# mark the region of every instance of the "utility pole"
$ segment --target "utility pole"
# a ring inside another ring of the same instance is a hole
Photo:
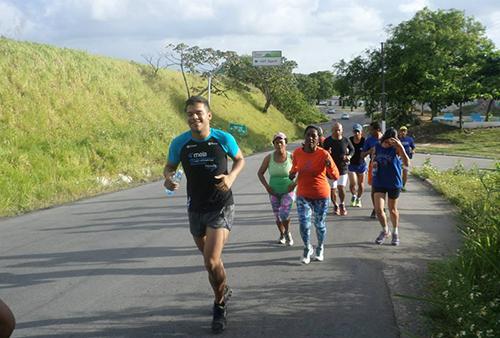
[[[385,81],[385,73],[384,52],[384,42],[381,42],[381,77],[382,85],[381,102],[382,116],[382,120],[381,125],[382,131],[384,134],[386,127],[386,102]]]
[[[209,72],[208,75],[208,99],[207,97],[209,105],[211,104],[211,81],[212,75],[211,77],[211,72]]]

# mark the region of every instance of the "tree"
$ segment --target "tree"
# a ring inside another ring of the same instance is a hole
[[[317,93],[316,99],[319,103],[320,100],[327,99],[331,97],[335,94],[334,77],[333,73],[329,71],[320,71],[313,73],[309,74],[309,77],[315,80],[319,83],[319,89]]]
[[[496,50],[496,51],[486,55],[482,58],[481,67],[480,71],[478,73],[479,77],[478,80],[481,86],[480,93],[481,97],[489,100],[485,116],[485,121],[489,121],[491,108],[495,100],[500,98],[500,51]]]
[[[257,67],[253,66],[251,56],[241,56],[238,61],[230,64],[227,69],[227,74],[233,78],[245,83],[251,83],[256,87],[264,94],[266,102],[263,108],[263,112],[267,112],[270,106],[276,98],[277,93],[285,91],[287,87],[292,86],[296,88],[296,81],[292,72],[297,66],[296,61],[286,60],[286,58],[280,66],[271,66]]]
[[[387,42],[387,49],[389,69],[393,73],[390,78],[394,97],[399,102],[418,100],[422,102],[430,102],[433,118],[441,108],[454,102],[459,104],[476,97],[479,93],[479,87],[477,83],[477,75],[480,68],[478,64],[481,54],[491,51],[493,46],[491,42],[486,38],[483,26],[471,17],[466,17],[462,11],[454,10],[442,10],[432,11],[425,8],[420,11],[410,20],[390,29],[390,37]]]
[[[219,84],[222,72],[222,68],[229,62],[237,57],[237,53],[230,51],[222,51],[209,48],[201,48],[197,46],[189,46],[183,43],[175,45],[171,44],[166,45],[166,50],[162,55],[167,62],[166,67],[179,67],[182,74],[185,86],[187,97],[191,97],[191,90],[196,91],[198,96],[204,94],[207,90],[207,86],[198,87],[190,85],[187,78],[186,73],[197,74],[206,79],[210,77],[214,93],[222,94],[225,92]]]
[[[316,79],[309,75],[301,74],[294,74],[297,84],[299,90],[304,96],[309,103],[314,103],[318,98],[319,93],[320,89],[320,82]]]

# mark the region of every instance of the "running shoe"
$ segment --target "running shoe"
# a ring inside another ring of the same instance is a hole
[[[314,260],[316,261],[320,261],[320,262],[324,260],[324,247],[322,244],[321,246],[317,246],[316,248]]]
[[[390,232],[381,231],[377,238],[376,237],[375,243],[379,245],[383,243],[385,239],[389,237],[390,233]]]
[[[398,246],[400,244],[399,235],[397,233],[393,233],[392,236],[391,244],[394,246]]]
[[[333,214],[336,215],[340,215],[339,208],[338,206],[334,204],[333,207]]]
[[[351,206],[354,207],[356,206],[357,198],[354,194],[351,199]]]
[[[401,190],[402,192],[406,192],[407,191],[405,186],[403,186]]]
[[[343,203],[339,205],[339,213],[342,217],[343,216],[347,215],[347,211],[344,204]]]
[[[286,244],[286,241],[285,234],[281,234],[278,241],[279,244],[284,244],[282,245]]]
[[[356,203],[356,207],[361,208],[362,206],[361,199],[359,198],[357,198]]]
[[[285,237],[286,241],[286,245],[289,246],[293,246],[294,242],[292,236],[293,235],[289,232],[287,233],[286,233]]]
[[[376,213],[374,209],[373,209],[371,215],[369,216],[371,217],[369,218],[376,219]]]
[[[303,256],[301,258],[301,262],[304,264],[309,264],[314,251],[311,245],[308,245],[310,246],[304,248],[303,252]]]
[[[225,304],[215,304],[214,302],[213,313],[213,318],[211,326],[213,332],[215,333],[219,333],[223,332],[226,327],[227,323],[227,310]]]

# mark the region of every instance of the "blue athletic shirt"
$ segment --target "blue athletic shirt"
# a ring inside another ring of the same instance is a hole
[[[233,200],[232,191],[223,192],[217,189],[214,185],[220,181],[213,177],[222,174],[228,174],[228,167],[227,154],[233,159],[238,152],[239,148],[235,139],[232,135],[224,131],[211,128],[209,136],[203,140],[197,140],[192,138],[191,131],[187,131],[173,139],[170,146],[167,163],[176,167],[181,162],[187,179],[188,210],[198,212],[207,212],[220,210],[227,205],[234,204]]]
[[[415,149],[414,140],[412,137],[408,136],[402,138],[400,138],[400,142],[401,142],[404,148],[406,153],[409,157],[411,159],[413,155],[413,149]]]
[[[377,144],[379,144],[379,139],[375,137],[371,136],[369,136],[365,141],[362,148],[362,151],[365,152],[372,148]]]
[[[389,189],[398,189],[402,188],[402,162],[399,156],[398,156],[394,147],[385,148],[376,143],[375,148],[374,169],[376,168],[376,173],[373,174],[373,187]]]

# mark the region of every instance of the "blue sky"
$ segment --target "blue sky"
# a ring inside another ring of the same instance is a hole
[[[415,12],[426,6],[432,9],[444,9],[455,8],[465,11],[465,15],[472,16],[486,27],[486,34],[498,47],[500,43],[500,0],[461,1],[397,0],[274,0],[246,1],[225,0],[0,0],[0,35],[19,40],[25,40],[84,50],[90,53],[144,62],[142,55],[156,55],[166,44],[183,42],[189,45],[235,51],[239,54],[249,54],[256,50],[282,50],[284,56],[299,63],[296,72],[307,73],[322,70],[332,70],[332,64],[343,58],[349,60],[368,48],[377,48],[386,37],[385,29],[389,24],[396,25],[411,18]]]

